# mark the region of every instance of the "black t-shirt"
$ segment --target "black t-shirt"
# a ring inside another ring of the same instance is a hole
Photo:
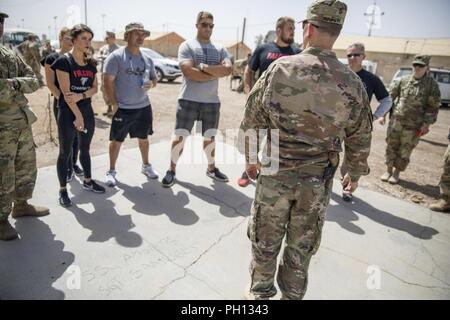
[[[97,68],[89,64],[82,66],[78,65],[71,54],[63,55],[56,59],[56,61],[50,66],[54,71],[58,70],[63,71],[69,73],[70,81],[70,91],[76,93],[83,93],[87,91],[92,88],[95,78],[97,72]],[[76,104],[80,107],[91,103],[91,98],[86,98],[88,99],[81,100]],[[59,106],[68,106],[64,99],[62,93],[59,100]]]
[[[370,72],[367,71],[363,69],[361,71],[357,72],[357,74],[361,79],[363,83],[369,98],[369,103],[371,100],[374,93],[378,101],[380,101],[385,98],[389,96],[389,94],[380,78]]]
[[[302,51],[298,48],[294,47],[291,45],[287,47],[280,47],[274,42],[261,45],[256,48],[250,60],[249,65],[250,69],[255,72],[259,70],[260,75],[265,71],[266,71],[270,64],[281,57],[286,56],[294,55],[299,53]]]
[[[61,55],[58,52],[54,52],[49,55],[41,60],[41,64],[44,68],[46,63],[51,66]],[[59,84],[57,80],[56,73],[55,75],[55,79],[54,83],[57,88],[59,89]]]

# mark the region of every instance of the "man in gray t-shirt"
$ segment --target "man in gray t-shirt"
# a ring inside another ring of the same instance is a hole
[[[228,178],[215,165],[215,137],[218,127],[220,112],[220,103],[218,95],[218,79],[230,75],[232,71],[232,64],[228,52],[222,47],[211,42],[210,40],[214,26],[212,13],[200,12],[197,17],[197,38],[185,42],[180,46],[178,58],[183,75],[183,82],[179,97],[176,119],[175,138],[172,143],[171,162],[170,167],[162,181],[163,187],[171,187],[175,181],[175,173],[177,161],[181,155],[186,137],[190,134],[195,122],[200,121],[202,125],[202,132],[204,139],[204,147],[208,162],[208,168],[206,174],[217,181],[228,182]]]
[[[116,186],[116,172],[115,167],[121,146],[128,134],[132,138],[138,138],[140,150],[143,162],[141,172],[151,179],[157,179],[158,175],[149,162],[149,143],[148,136],[153,134],[153,126],[152,109],[147,91],[157,85],[157,79],[153,61],[141,47],[145,38],[149,36],[150,32],[144,29],[143,25],[139,23],[131,23],[126,26],[124,37],[128,46],[117,49],[109,55],[105,62],[104,71],[105,87],[107,95],[111,99],[113,115],[111,127],[109,152],[110,160],[110,169],[106,174],[106,184],[111,187]]]

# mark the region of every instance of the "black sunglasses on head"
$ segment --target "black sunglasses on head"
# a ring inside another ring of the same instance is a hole
[[[211,24],[209,23],[204,22],[199,24],[204,28],[207,28],[208,27],[212,29],[214,28],[214,24]]]
[[[360,53],[355,53],[353,54],[347,54],[347,58],[358,57],[362,56],[362,54]]]
[[[413,64],[413,67],[416,68],[424,68],[425,66],[426,65],[417,64]]]

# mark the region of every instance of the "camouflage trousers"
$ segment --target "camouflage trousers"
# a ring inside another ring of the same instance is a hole
[[[441,197],[448,203],[450,203],[450,145],[449,145],[444,156],[444,170],[440,180]]]
[[[389,167],[394,167],[401,171],[405,171],[410,161],[410,157],[414,148],[418,145],[420,138],[416,134],[416,128],[410,128],[406,127],[400,122],[393,117],[390,121],[386,140],[387,144],[386,155],[386,165]]]
[[[13,201],[25,201],[31,198],[34,189],[37,173],[35,147],[31,129],[25,120],[21,120],[21,125],[0,123],[0,179],[1,183],[0,192],[0,221],[4,221],[8,219],[9,214],[11,213]]]
[[[102,78],[101,86],[100,90],[101,90],[104,102],[105,102],[106,106],[111,106],[111,102],[107,94],[106,93],[105,87],[104,84],[104,78],[102,74],[101,80]]]
[[[282,246],[283,239],[285,238],[285,245],[278,270],[277,282],[284,298],[296,300],[302,299],[306,292],[308,279],[308,271],[310,260],[317,251],[320,245],[322,229],[325,218],[325,212],[330,199],[332,179],[324,180],[324,168],[315,167],[316,173],[312,174],[311,170],[305,171],[293,171],[281,172],[274,176],[260,176],[258,179],[255,198],[251,211],[251,217],[248,227],[248,236],[252,243],[252,261],[250,266],[251,282],[250,290],[256,298],[267,298],[272,297],[277,293],[274,283],[274,279],[277,267],[277,258]]]

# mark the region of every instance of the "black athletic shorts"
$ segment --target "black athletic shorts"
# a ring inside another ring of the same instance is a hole
[[[131,139],[132,138],[147,139],[149,135],[153,135],[153,123],[152,110],[151,105],[147,106],[147,107],[139,109],[118,109],[118,110],[113,117],[112,122],[110,134],[110,141],[114,141],[123,142],[129,133]]]

